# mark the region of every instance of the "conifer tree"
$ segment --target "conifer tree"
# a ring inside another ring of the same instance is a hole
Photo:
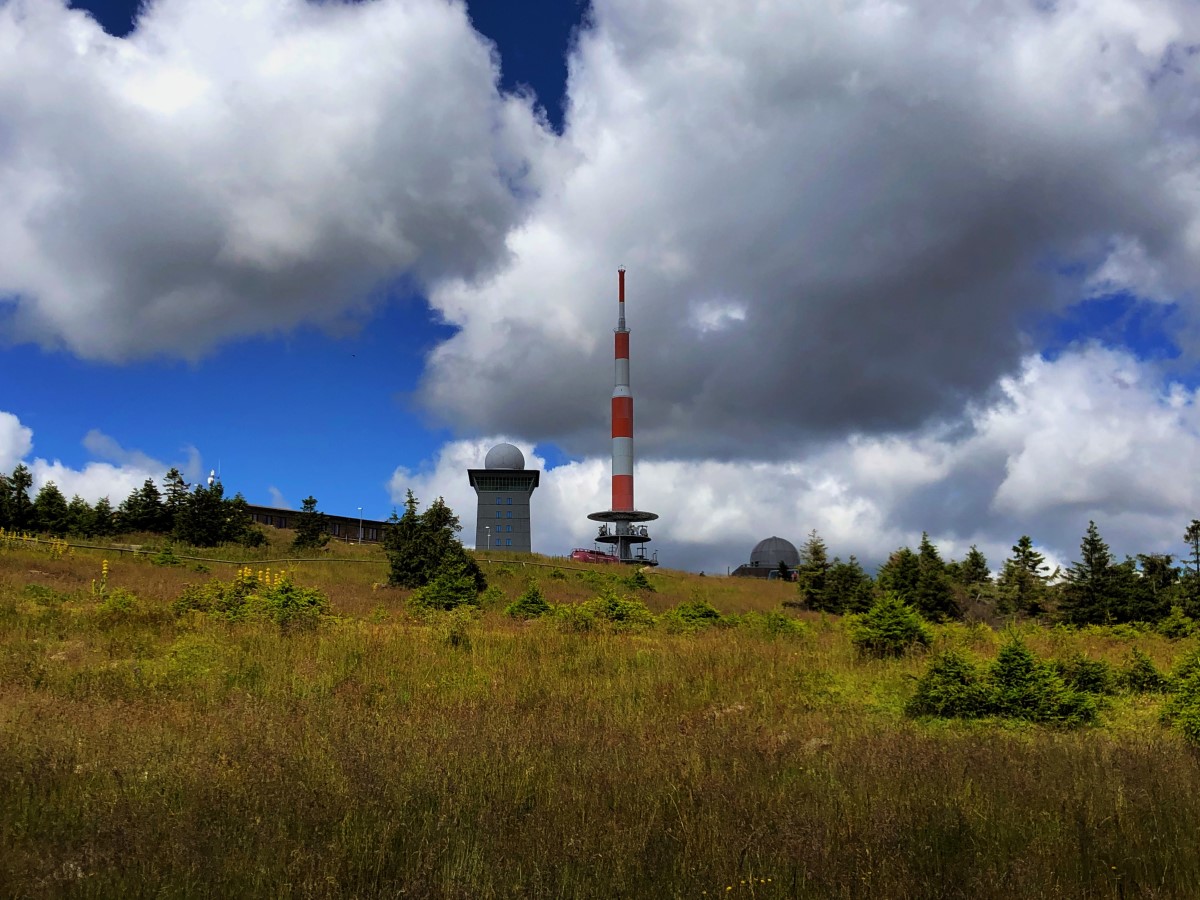
[[[797,567],[797,589],[800,599],[809,609],[833,612],[826,596],[827,586],[827,577],[830,567],[825,543],[813,528],[800,554],[800,563]]]
[[[97,501],[91,512],[91,534],[103,537],[112,535],[116,532],[115,521],[115,514],[108,497],[104,496]]]
[[[1006,560],[998,581],[1002,612],[1017,612],[1031,616],[1039,616],[1047,611],[1048,595],[1047,584],[1049,568],[1045,563],[1044,556],[1034,549],[1031,538],[1023,534],[1012,548],[1013,556]]]
[[[45,482],[32,503],[33,524],[37,530],[59,536],[67,534],[70,520],[68,502],[53,480]]]
[[[455,578],[468,578],[475,584],[477,593],[486,589],[486,580],[474,559],[467,553],[457,535],[461,528],[460,522],[440,496],[424,513],[418,513],[418,500],[409,489],[406,498],[404,515],[398,516],[394,513],[385,531],[384,548],[390,563],[389,583],[410,588],[424,587],[444,573],[453,573]]]
[[[0,528],[8,529],[12,527],[12,484],[7,474],[0,473]]]
[[[67,505],[67,511],[66,532],[72,535],[87,536],[92,534],[93,516],[93,509],[83,498],[76,494],[71,499]]]
[[[863,612],[870,608],[874,601],[872,580],[859,563],[855,556],[851,555],[845,563],[835,556],[826,576],[824,597],[825,611],[836,613],[852,613]]]
[[[901,547],[892,553],[877,573],[876,586],[879,591],[896,593],[905,603],[912,603],[916,591],[920,573],[920,567],[917,555],[909,547]]]
[[[10,516],[11,526],[14,530],[22,530],[34,527],[33,506],[29,493],[32,487],[32,476],[28,468],[22,464],[18,464],[14,469],[9,481]]]
[[[1089,521],[1088,528],[1081,542],[1081,559],[1070,566],[1065,573],[1066,583],[1063,593],[1062,615],[1065,620],[1073,624],[1102,624],[1114,621],[1114,603],[1113,588],[1116,575],[1113,557],[1108,546],[1102,539],[1094,521]]]
[[[327,518],[324,513],[317,511],[317,499],[311,495],[302,501],[302,509],[296,518],[296,535],[293,541],[293,549],[315,549],[323,547],[329,543],[330,537],[328,530]]]
[[[153,479],[147,478],[141,487],[133,491],[121,504],[119,508],[120,528],[126,532],[159,532],[167,530],[162,495]]]
[[[1183,539],[1188,544],[1191,551],[1192,572],[1200,578],[1200,520],[1193,519],[1185,531]]]
[[[927,533],[923,532],[918,554],[918,577],[912,605],[926,618],[936,621],[958,617],[960,613],[943,561]]]
[[[164,479],[164,486],[162,520],[157,530],[164,532],[173,532],[178,523],[178,518],[191,501],[191,495],[189,485],[183,478],[177,468],[171,467]]]
[[[991,582],[991,573],[985,556],[975,545],[971,546],[966,556],[958,567],[958,581],[965,586],[972,586],[985,584]]]

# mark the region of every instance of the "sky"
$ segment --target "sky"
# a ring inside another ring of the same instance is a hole
[[[546,473],[533,500],[535,550],[558,555],[591,543],[586,513],[606,507],[616,267],[626,266],[637,445],[637,506],[659,513],[652,546],[665,566],[717,572],[745,561],[758,539],[777,534],[799,544],[816,528],[834,553],[874,564],[927,531],[950,559],[978,544],[996,568],[1023,533],[1055,562],[1069,563],[1091,518],[1116,553],[1181,552],[1184,527],[1200,514],[1197,293],[1200,282],[1200,8],[1187,0],[1093,0],[1082,2],[855,0],[834,4],[628,0],[513,4],[435,0],[153,0],[147,3],[0,1],[0,470],[22,461],[70,494],[119,499],[175,464],[193,481],[213,470],[251,502],[296,507],[311,493],[328,512],[385,518],[411,488],[423,501],[442,494],[474,534],[474,499],[465,474],[499,440],[513,441]]]

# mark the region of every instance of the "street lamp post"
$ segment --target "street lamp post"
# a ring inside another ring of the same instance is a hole
[[[485,525],[486,542],[486,546],[490,549],[491,544],[490,543],[490,527]]]
[[[362,516],[363,508],[358,506],[359,518],[358,542],[361,546],[363,533]]]

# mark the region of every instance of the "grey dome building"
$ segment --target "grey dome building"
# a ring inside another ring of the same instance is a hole
[[[493,552],[531,552],[531,530],[530,501],[532,493],[539,485],[540,470],[525,470],[525,459],[520,449],[510,443],[501,443],[490,449],[485,456],[483,469],[468,469],[468,477],[478,496],[475,547]]]
[[[795,546],[787,540],[774,535],[757,543],[751,552],[749,563],[741,565],[730,574],[741,577],[777,578],[780,562],[793,571],[800,563],[800,556]]]
[[[517,446],[507,443],[501,443],[490,449],[484,459],[484,469],[502,469],[523,470],[525,465],[524,456]]]

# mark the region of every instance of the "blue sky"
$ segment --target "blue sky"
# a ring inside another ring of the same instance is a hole
[[[590,541],[586,513],[606,505],[615,268],[627,266],[638,448],[638,506],[660,513],[654,545],[669,564],[719,572],[771,533],[799,542],[816,527],[836,552],[874,562],[927,530],[951,558],[978,543],[996,564],[1025,532],[1054,560],[1068,561],[1090,517],[1119,552],[1175,551],[1183,526],[1200,512],[1196,299],[1200,277],[1200,131],[1192,111],[1200,80],[1200,14],[1188,0],[1098,0],[1085,6],[856,1],[833,8],[764,0],[747,9],[695,0],[536,2],[224,0],[155,0],[134,28],[132,3],[78,3],[100,26],[54,0],[0,0],[0,266],[0,463],[17,461],[90,496],[119,493],[141,474],[196,458],[253,502],[298,504],[312,492],[327,511],[385,517],[410,485],[424,499],[443,493],[473,533],[472,499],[464,473],[497,439],[513,440],[549,472],[534,501],[536,547],[555,554]]]

